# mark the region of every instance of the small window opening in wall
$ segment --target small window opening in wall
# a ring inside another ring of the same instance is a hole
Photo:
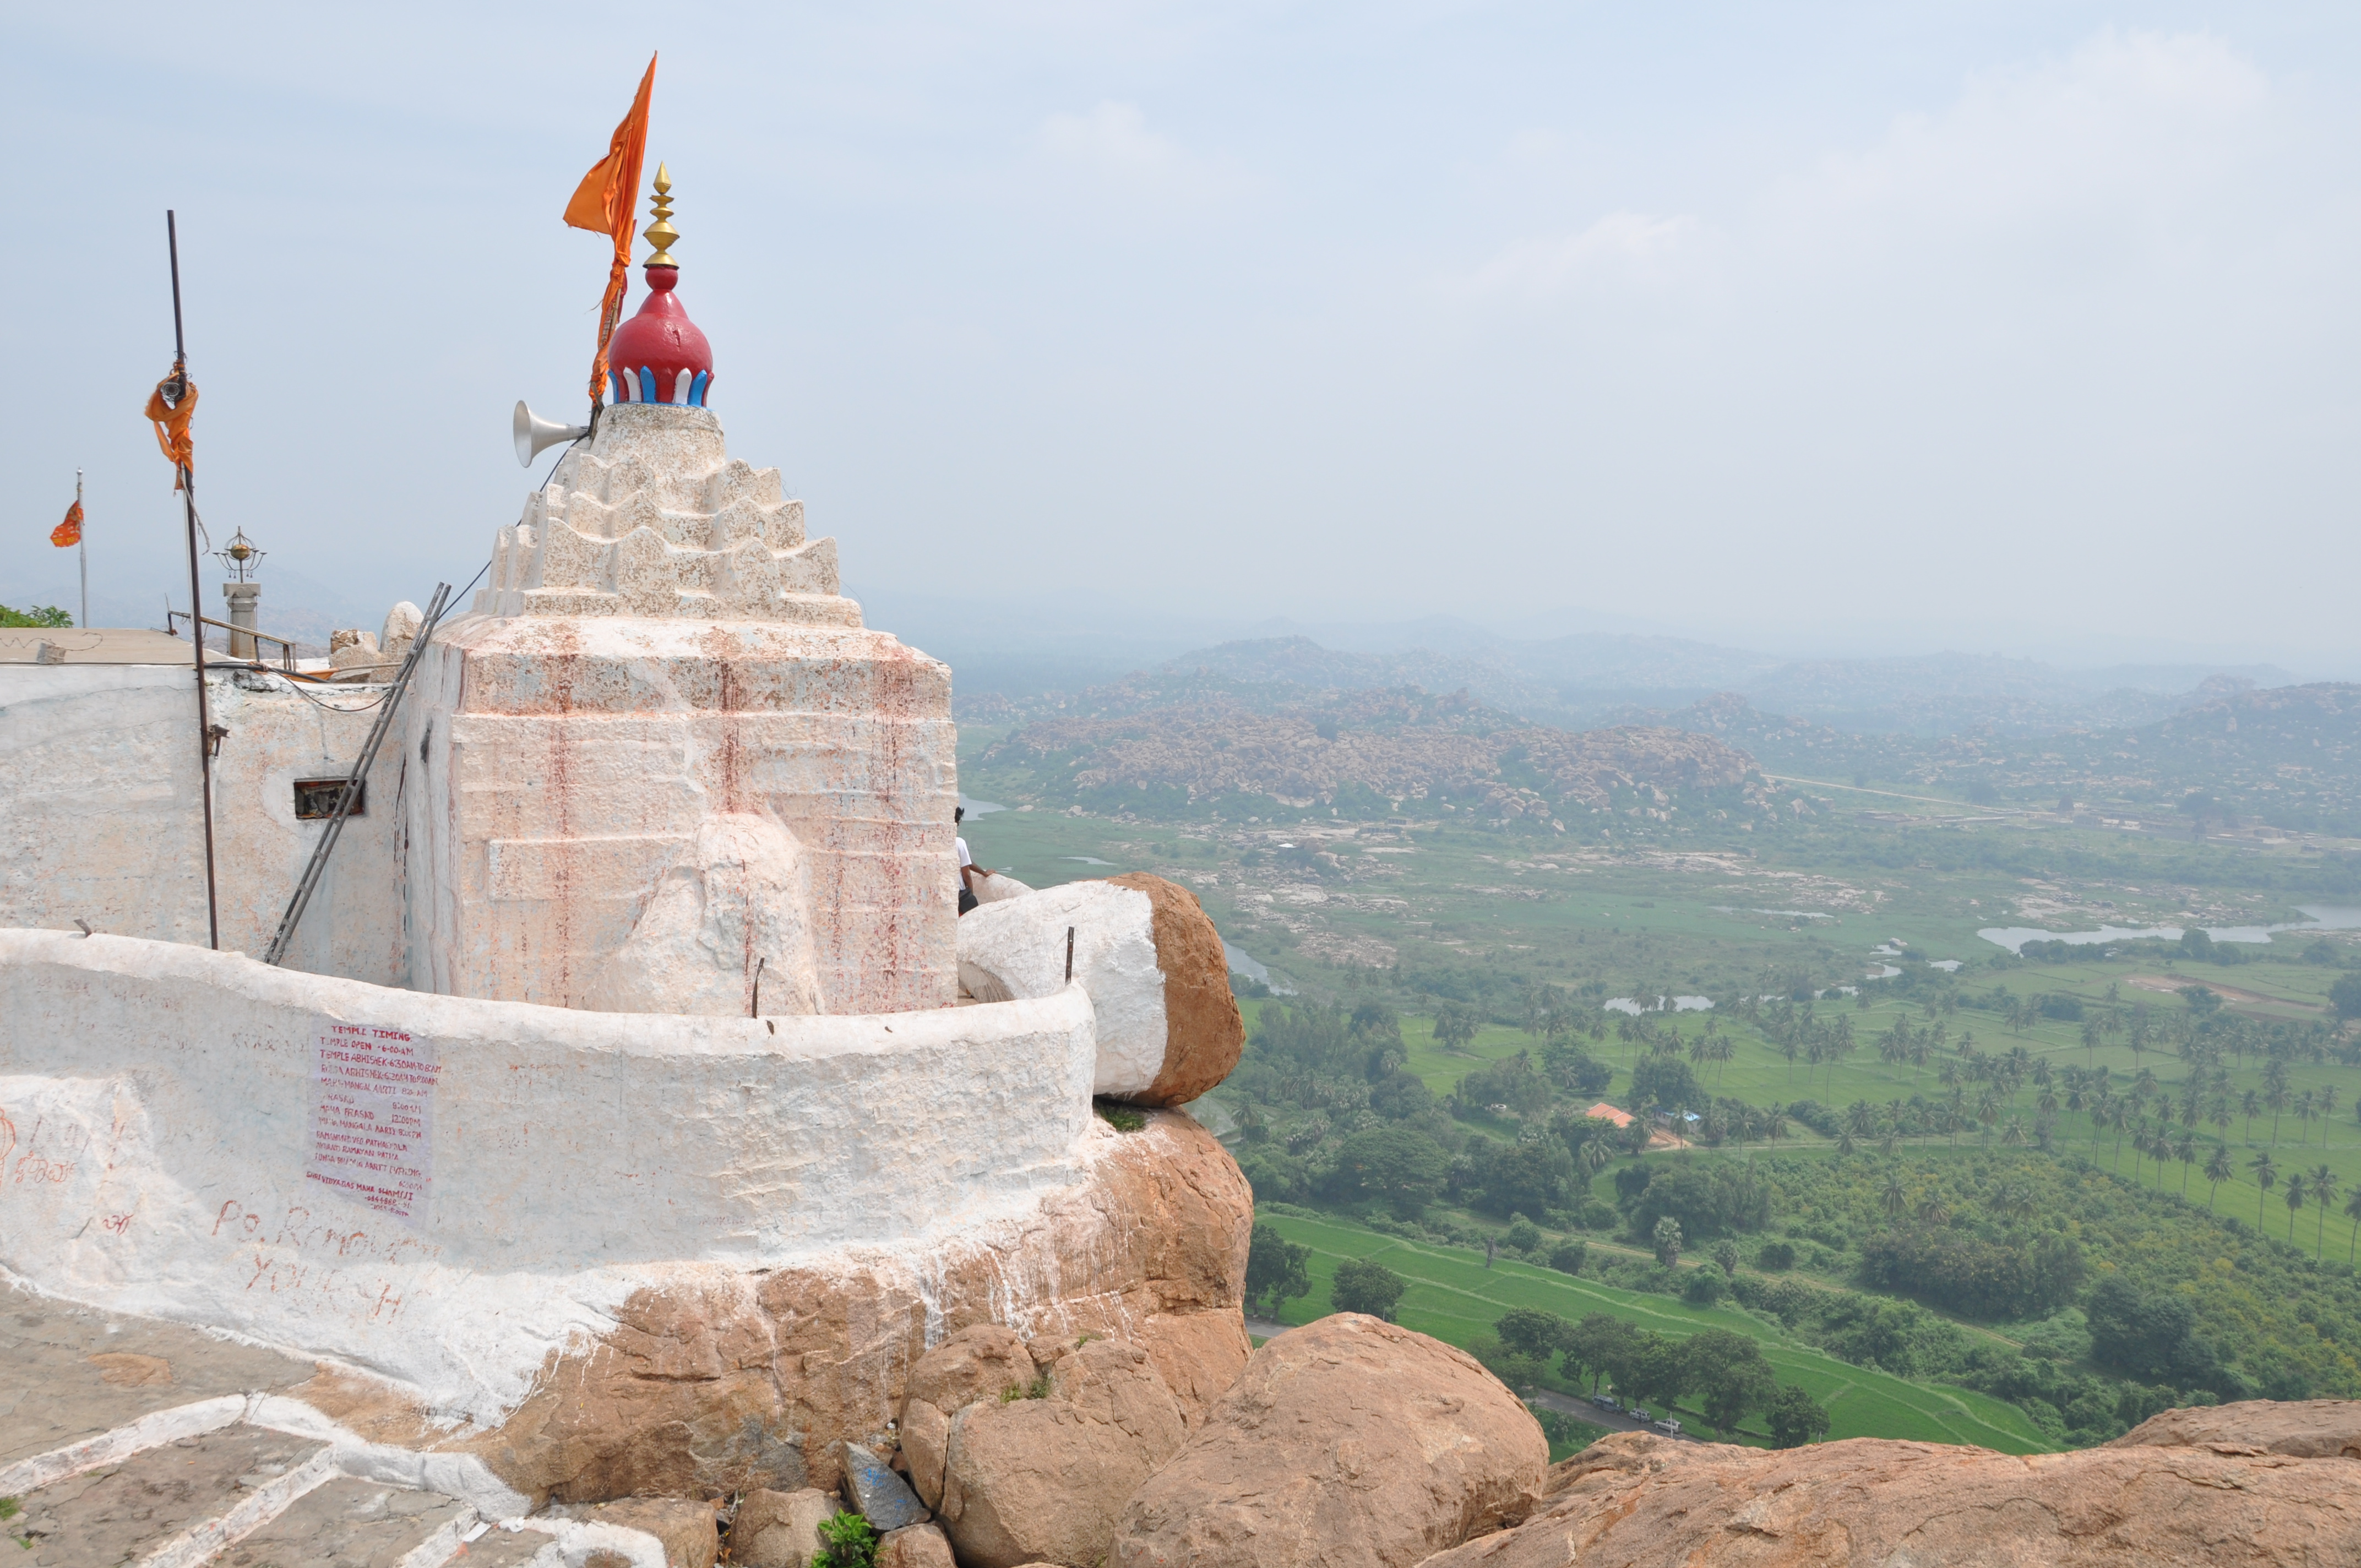
[[[341,793],[347,782],[345,778],[297,779],[293,784],[295,817],[300,820],[324,820],[332,817]],[[362,817],[367,815],[366,784],[364,780],[355,793],[355,800],[348,816]]]

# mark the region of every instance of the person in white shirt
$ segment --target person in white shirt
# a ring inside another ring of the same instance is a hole
[[[963,836],[957,836],[955,844],[960,880],[957,911],[961,916],[977,906],[980,901],[974,891],[976,878],[993,876],[994,872],[975,863]],[[955,811],[955,827],[963,821],[964,806],[956,806]]]

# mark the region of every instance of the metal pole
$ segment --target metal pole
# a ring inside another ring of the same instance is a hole
[[[211,774],[212,743],[203,621],[192,619],[192,641],[194,652],[209,937],[209,948],[219,950],[218,912]],[[174,401],[185,396],[187,389],[182,310],[178,266],[176,214],[168,209],[168,233],[175,327]],[[202,597],[192,475],[189,465],[179,465],[179,476],[184,499],[184,516],[192,589],[192,615],[201,613]]]
[[[87,629],[90,624],[88,607],[86,543],[87,521],[85,513],[82,526],[77,535],[78,564],[80,567],[81,587],[81,626]],[[83,471],[78,467],[76,508],[78,512],[82,510],[83,497]]]

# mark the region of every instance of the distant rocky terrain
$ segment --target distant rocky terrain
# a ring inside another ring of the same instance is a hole
[[[1681,792],[1742,792],[1715,806],[1764,812],[1775,789],[1749,771],[1834,783],[1922,784],[1966,794],[1982,804],[2052,806],[2060,796],[2157,824],[2249,821],[2296,832],[2361,833],[2361,683],[2257,685],[2246,675],[2210,675],[2177,696],[2127,687],[2083,699],[2069,723],[2057,703],[2063,677],[2019,661],[1972,677],[1931,660],[1794,664],[1780,672],[1799,707],[1723,689],[1660,707],[1624,699],[1573,715],[1532,679],[1467,655],[1349,653],[1293,638],[1222,645],[1077,693],[969,702],[964,718],[1016,727],[981,759],[987,768],[1020,762],[1033,769],[1047,802],[1120,808],[1109,788],[1131,789],[1141,812],[1259,798],[1283,805],[1400,809],[1401,801],[1445,801],[1496,817],[1575,809],[1673,809]],[[1905,665],[1881,677],[1896,692],[1921,678],[1912,703],[1949,713],[1927,733],[1858,725],[1859,714],[1815,717],[1809,707],[1857,689],[1863,669]],[[2164,682],[2189,670],[2109,671]]]
[[[1014,730],[978,759],[984,769],[1025,768],[1046,803],[1166,810],[1328,807],[1367,817],[1420,803],[1423,812],[1447,806],[1482,817],[1554,819],[1573,811],[1772,810],[1772,793],[1745,753],[1712,736],[1673,726],[1624,726],[1578,732],[1529,724],[1459,693],[1441,696],[1412,687],[1301,693],[1290,707],[1259,706],[1224,683],[1190,683],[1178,689],[1148,680],[1127,689],[1096,693],[1093,710],[1041,719]]]

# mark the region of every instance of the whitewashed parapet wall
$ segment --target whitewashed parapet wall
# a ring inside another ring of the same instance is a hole
[[[78,917],[102,932],[203,945],[208,935],[193,669],[185,665],[62,665],[0,664],[0,925],[72,929]],[[224,730],[214,764],[217,883],[223,948],[260,953],[276,927],[325,824],[295,817],[295,780],[347,774],[373,722],[375,690],[337,687],[308,699],[280,675],[225,673],[209,677],[211,719]],[[407,976],[400,820],[415,760],[396,744],[383,749],[367,783],[367,814],[349,822],[286,960],[291,968],[392,984]]]
[[[522,1399],[550,1353],[612,1330],[616,1306],[684,1265],[747,1268],[890,1257],[919,1281],[1082,1180],[1093,1137],[1094,1011],[1079,985],[1048,999],[877,1018],[644,1018],[440,997],[280,970],[181,944],[0,929],[0,1266],[45,1290],[115,1310],[222,1327],[367,1367],[420,1389],[435,1409],[492,1422]]]
[[[955,742],[948,668],[861,622],[859,605],[840,596],[833,541],[805,538],[801,503],[783,499],[776,473],[728,458],[719,420],[707,409],[632,404],[606,410],[592,441],[569,452],[496,546],[492,586],[437,636],[422,663],[407,741],[425,777],[411,795],[412,985],[447,993],[632,1012],[746,1013],[760,983],[764,1011],[877,1012],[945,1006],[955,999]]]

